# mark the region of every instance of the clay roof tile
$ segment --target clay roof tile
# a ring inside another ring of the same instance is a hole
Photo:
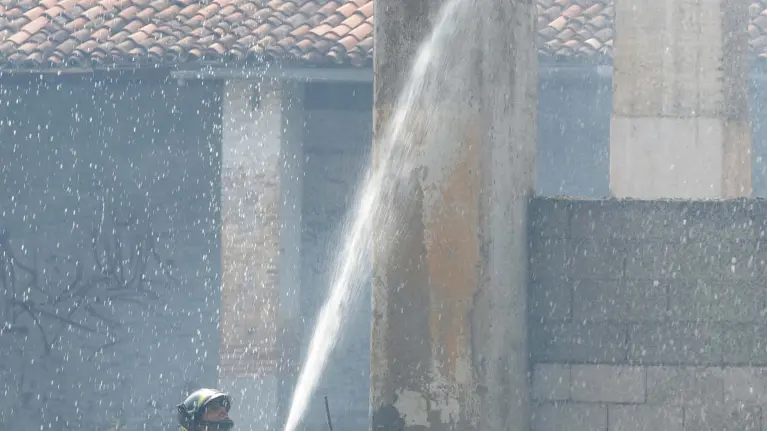
[[[204,58],[214,62],[256,56],[260,58],[358,66],[371,64],[373,52],[374,0],[19,0],[0,3],[0,69],[38,63],[37,67],[58,67],[71,64],[123,63],[127,65],[144,65],[191,62]],[[611,56],[613,47],[614,0],[536,0],[538,13],[536,21],[540,54],[554,57],[564,55],[580,57]],[[746,29],[753,55],[767,58],[767,0],[748,0],[749,4],[749,21]]]

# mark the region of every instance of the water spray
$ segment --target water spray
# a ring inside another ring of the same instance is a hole
[[[330,288],[325,301],[320,310],[309,344],[304,364],[300,371],[283,431],[296,431],[301,423],[349,313],[366,281],[367,268],[373,253],[380,257],[389,253],[390,239],[398,228],[404,205],[390,205],[390,198],[410,192],[407,188],[402,188],[405,179],[410,178],[413,167],[411,161],[418,149],[418,138],[410,127],[413,118],[419,118],[434,127],[432,115],[423,116],[423,108],[434,110],[431,106],[444,98],[445,80],[445,67],[459,60],[449,55],[450,44],[462,37],[456,31],[456,23],[471,11],[473,2],[469,0],[449,0],[442,6],[432,32],[420,47],[405,85],[398,97],[396,107],[381,136],[376,138],[375,151],[381,154],[375,166],[370,166],[358,190],[344,222],[344,230],[330,274]],[[332,427],[326,396],[326,411],[331,431]]]

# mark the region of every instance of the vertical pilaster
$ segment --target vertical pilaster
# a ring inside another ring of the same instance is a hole
[[[616,4],[613,113],[611,123],[610,164],[610,187],[614,197],[649,198],[726,198],[748,196],[751,191],[751,132],[749,118],[747,85],[748,71],[748,3],[736,0],[670,1],[660,3],[647,0],[617,0]]]
[[[281,421],[275,413],[282,411],[284,400],[282,389],[294,373],[297,343],[296,324],[300,281],[301,175],[303,117],[302,112],[302,87],[273,81],[231,81],[226,83],[224,107],[222,158],[222,268],[223,274],[221,324],[222,337],[220,378],[222,386],[234,393],[241,407],[233,411],[238,428],[249,430],[275,429],[269,418]]]
[[[538,68],[533,26],[536,7],[532,0],[375,1],[375,125],[374,162],[378,167],[390,149],[380,147],[388,131],[385,122],[397,113],[397,97],[412,80],[410,73],[419,46],[436,27],[441,5],[452,10],[435,43],[403,128],[407,131],[394,141],[411,140],[416,147],[412,170],[404,180],[411,195],[394,207],[401,212],[395,228],[378,239],[389,244],[374,249],[371,361],[372,430],[527,430],[529,421],[529,391],[526,334],[527,249],[527,207],[534,180]]]

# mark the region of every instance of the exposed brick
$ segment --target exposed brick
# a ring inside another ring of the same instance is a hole
[[[700,320],[738,322],[753,321],[761,318],[763,314],[765,305],[764,301],[765,295],[763,287],[754,282],[744,281],[685,280],[674,282],[669,290],[669,318],[676,320],[702,321]]]
[[[656,323],[646,323],[632,324],[629,329],[628,336],[628,358],[630,363],[650,365],[664,364],[673,365],[722,365],[722,331],[720,326],[693,322],[658,322]]]
[[[767,405],[767,368],[759,367],[729,367],[722,370],[724,397],[725,404],[737,404],[741,403],[750,404]]]
[[[534,406],[531,421],[533,431],[607,431],[607,407],[603,405],[593,404],[565,403],[546,403]]]
[[[241,125],[254,120],[240,109],[248,100],[240,95],[251,90],[246,84],[230,83],[224,105],[221,177],[222,184],[221,211],[222,284],[220,324],[221,334],[222,374],[234,378],[238,372],[250,376],[271,372],[274,367],[259,357],[262,353],[275,350],[278,337],[277,310],[279,305],[280,213],[283,197],[281,174],[283,167],[280,158],[282,140],[279,133],[261,128],[252,130],[254,136],[243,135]],[[264,110],[262,119],[267,123],[271,120],[280,120],[282,111]],[[278,93],[265,92],[265,102],[280,107]],[[248,346],[246,352],[236,352],[237,347]],[[257,144],[260,151],[252,153]]]
[[[724,397],[724,387],[722,370],[718,368],[661,366],[647,368],[647,402],[651,404],[682,405],[719,405],[723,403]]]
[[[626,329],[624,325],[612,323],[596,324],[561,323],[549,323],[539,324],[531,322],[529,344],[534,361],[539,362],[607,363],[625,363],[627,354],[626,345]]]
[[[571,308],[573,288],[578,282],[569,278],[543,276],[532,280],[529,291],[529,313],[533,321],[541,322],[548,320],[569,321],[571,318]]]
[[[641,367],[622,365],[601,365],[573,365],[571,372],[572,383],[570,393],[573,401],[592,402],[640,403],[645,401],[645,369]]]
[[[685,407],[684,431],[762,431],[762,411],[760,407],[756,406],[727,406],[722,405],[718,406],[707,406]]]
[[[571,376],[571,370],[569,365],[565,364],[536,364],[534,367],[532,383],[533,400],[554,401],[567,400],[570,398]]]
[[[723,330],[723,335],[722,339],[723,347],[723,362],[728,365],[743,366],[741,365],[754,366],[767,365],[767,338],[764,337],[767,332],[767,326],[763,323],[758,324],[749,324],[727,325]]]
[[[577,322],[610,320],[628,322],[650,320],[661,320],[666,316],[667,302],[667,286],[665,282],[661,282],[649,280],[636,280],[620,279],[618,280],[585,280],[577,285],[573,292],[573,320]]]
[[[278,371],[280,371],[276,361],[261,361],[247,362],[240,360],[234,362],[224,361],[222,360],[219,370],[219,376],[222,378],[234,378],[249,377],[256,378],[273,375]]]
[[[610,405],[608,409],[609,424],[608,424],[610,430],[630,431],[683,431],[683,425],[684,413],[682,407],[646,405]]]

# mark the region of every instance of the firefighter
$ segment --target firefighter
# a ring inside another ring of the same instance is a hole
[[[181,431],[227,431],[232,429],[234,425],[233,421],[229,417],[229,412],[231,405],[231,399],[229,395],[218,390],[203,388],[192,393],[186,398],[182,404],[178,405],[178,419]]]

